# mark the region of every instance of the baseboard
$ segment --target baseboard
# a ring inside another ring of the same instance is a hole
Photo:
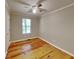
[[[28,38],[19,40],[11,41],[10,42],[10,43],[15,42],[21,41],[29,39],[38,38],[36,37],[32,37]]]
[[[55,47],[60,50],[74,57],[75,56],[71,53],[59,47],[54,44],[53,44],[41,37],[37,37],[44,41]]]
[[[28,39],[39,38],[44,41],[55,47],[60,50],[74,57],[75,56],[71,53],[59,47],[54,44],[53,44],[41,37],[29,37],[31,38],[26,38]],[[27,39],[24,39],[20,40],[10,41],[10,43],[15,42],[26,40]]]

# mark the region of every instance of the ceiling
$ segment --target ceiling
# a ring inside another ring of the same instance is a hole
[[[28,14],[35,15],[31,12],[28,12],[30,8],[39,1],[40,0],[18,0],[24,2],[25,2],[31,5],[32,5],[32,6],[28,6],[20,3],[18,2],[15,1],[17,0],[8,0],[8,2],[10,9],[11,12],[16,12],[24,14]],[[42,8],[47,10],[47,12],[55,10],[64,6],[70,4],[74,2],[73,0],[46,0],[41,3],[42,5],[41,9]]]

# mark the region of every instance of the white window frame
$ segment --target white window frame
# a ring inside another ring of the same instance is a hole
[[[25,18],[22,19],[22,34],[31,34],[31,19]],[[29,24],[26,23],[26,21],[30,20],[29,22]],[[29,26],[29,28],[28,27],[29,31],[27,30],[27,26]],[[28,33],[28,32],[30,32]],[[24,23],[25,22],[25,23]],[[24,23],[24,24],[23,24]]]

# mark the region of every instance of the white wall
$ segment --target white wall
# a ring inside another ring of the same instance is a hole
[[[8,4],[6,2],[5,11],[5,53],[7,50],[9,45],[10,35],[10,18],[8,8]]]
[[[73,12],[74,14],[73,6],[69,7],[57,12],[48,14],[43,16],[42,17],[40,21],[40,36],[53,44],[69,52],[73,54],[74,52],[73,53],[74,49],[74,16]]]
[[[37,37],[38,36],[39,28],[39,19],[35,17],[30,17],[22,15],[15,14],[11,14],[11,19],[9,20],[11,20],[10,24],[11,36],[11,41],[21,40],[25,38],[27,39],[29,37]],[[31,27],[31,34],[29,35],[23,35],[22,32],[22,18],[27,18],[31,19],[32,24],[31,25],[32,29]]]

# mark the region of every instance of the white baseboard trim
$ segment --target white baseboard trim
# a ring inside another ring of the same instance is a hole
[[[32,37],[30,38],[24,39],[12,41],[10,41],[10,43],[15,42],[26,40],[28,39],[39,38],[44,41],[55,47],[60,50],[74,57],[75,56],[71,53],[59,47],[54,44],[53,44],[41,37]]]
[[[46,42],[60,50],[74,57],[75,56],[71,53],[59,47],[54,44],[53,44],[41,37],[39,37],[40,39]]]
[[[15,42],[21,41],[29,39],[37,38],[39,37],[32,37],[24,39],[23,39],[12,41],[10,41],[10,43]]]

